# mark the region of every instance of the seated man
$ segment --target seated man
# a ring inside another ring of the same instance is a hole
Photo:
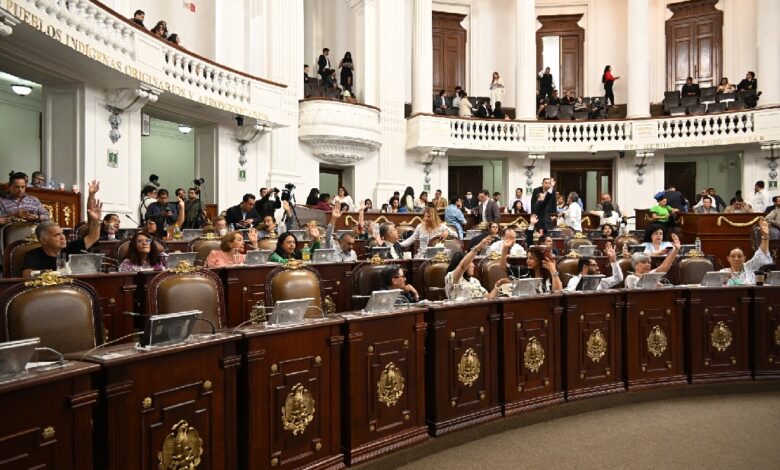
[[[445,223],[453,225],[456,229],[459,239],[463,239],[464,229],[466,222],[466,220],[462,210],[463,202],[460,197],[456,197],[452,203],[445,208],[444,215]]]
[[[486,253],[489,255],[494,252],[501,253],[505,243],[510,244],[511,248],[508,252],[508,256],[515,257],[526,257],[526,250],[520,245],[516,243],[516,234],[514,228],[510,227],[506,227],[503,232],[503,238],[496,241],[489,246]]]
[[[339,236],[339,242],[333,245],[333,233],[337,222],[341,214],[341,209],[335,206],[331,214],[331,219],[326,229],[325,240],[325,248],[330,249],[335,249],[335,262],[352,262],[357,261],[357,255],[353,248],[355,241],[354,236],[350,233],[344,233]]]
[[[708,195],[701,198],[701,205],[695,207],[694,212],[697,214],[714,214],[718,213],[717,208],[713,206],[713,199]]]
[[[85,237],[68,242],[61,228],[58,224],[51,222],[43,222],[36,227],[35,234],[42,246],[29,251],[26,255],[23,265],[23,276],[27,278],[31,277],[32,271],[57,270],[57,261],[62,253],[67,257],[72,254],[78,254],[87,250],[98,241],[100,236],[102,205],[90,196],[87,212],[88,216],[89,232]],[[95,193],[100,186],[93,182],[90,186],[90,192],[94,187]]]
[[[115,240],[116,234],[119,230],[121,223],[120,217],[114,213],[109,213],[104,216],[100,229],[100,241]]]
[[[583,290],[583,276],[588,275],[596,275],[600,274],[600,269],[596,261],[588,257],[582,257],[578,262],[578,266],[579,274],[571,278],[565,289],[567,291],[579,291]],[[609,277],[602,278],[597,286],[596,290],[607,289],[611,288],[623,281],[623,274],[617,261],[616,253],[611,243],[607,242],[605,245],[604,252],[608,257],[613,274]]]
[[[741,198],[735,198],[734,202],[724,210],[725,213],[748,213],[752,212],[752,207],[748,204]]]
[[[403,249],[399,243],[399,235],[394,223],[384,223],[379,226],[379,232],[381,243],[372,243],[370,247],[389,247],[389,259],[403,259]]]
[[[255,195],[248,193],[242,197],[242,202],[235,206],[229,208],[226,212],[226,221],[228,226],[232,225],[236,228],[249,228],[261,220],[255,206]]]
[[[178,203],[176,204],[168,202],[169,194],[166,189],[159,189],[157,192],[157,201],[148,205],[146,212],[146,219],[153,219],[161,230],[165,226],[177,225],[180,227],[184,224],[185,210],[185,205],[183,199],[177,199]]]
[[[732,273],[732,279],[728,280],[728,285],[755,285],[755,272],[765,265],[772,264],[773,261],[769,251],[769,223],[765,220],[760,220],[759,225],[761,237],[761,242],[759,248],[751,259],[746,262],[744,253],[741,248],[737,247],[731,250],[727,258],[730,266],[720,271]]]
[[[682,87],[681,92],[681,97],[692,96],[699,96],[700,90],[698,84],[693,84],[693,78],[688,76],[685,83]]]
[[[770,239],[774,240],[780,238],[780,196],[775,196],[772,198],[773,202],[773,206],[770,206],[771,209],[768,213],[765,218],[769,225],[769,233]]]
[[[384,290],[391,290],[398,289],[402,291],[400,295],[410,303],[416,302],[420,300],[419,295],[415,288],[410,284],[406,284],[406,279],[403,268],[397,264],[389,264],[382,269],[381,276]]]
[[[9,176],[9,193],[8,197],[0,200],[0,225],[12,222],[16,219],[31,222],[45,222],[49,220],[49,215],[38,198],[26,194],[27,178],[27,174],[20,172],[12,172]]]
[[[643,252],[639,253],[634,253],[631,258],[632,266],[634,270],[634,274],[628,275],[625,279],[625,287],[628,289],[635,289],[642,275],[648,273],[667,273],[674,262],[681,248],[681,244],[677,235],[673,233],[671,236],[673,247],[666,256],[663,262],[655,269],[651,269],[651,259],[649,255]]]

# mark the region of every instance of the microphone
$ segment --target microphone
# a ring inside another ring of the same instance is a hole
[[[206,322],[211,326],[212,332],[211,334],[214,335],[216,334],[216,330],[215,326],[213,322],[205,318],[199,316],[194,319],[197,321],[202,321]]]
[[[126,218],[127,218],[131,221],[136,224],[137,227],[139,227],[142,225],[140,224],[128,214],[124,214]]]
[[[144,331],[138,331],[140,332],[135,332],[115,339],[111,341],[106,342],[91,349],[87,351],[83,354],[79,360],[83,361],[87,356],[91,355],[94,351],[119,342],[131,337],[140,336]]]

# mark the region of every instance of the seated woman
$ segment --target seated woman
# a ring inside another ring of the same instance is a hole
[[[277,237],[279,234],[279,229],[273,216],[271,215],[266,215],[263,219],[262,224],[260,224],[261,229],[258,233],[258,239],[263,240],[261,239],[272,237]]]
[[[214,268],[244,264],[245,254],[241,253],[244,243],[243,234],[240,232],[228,232],[228,233],[222,237],[220,244],[220,249],[212,250],[209,254],[206,261],[206,266],[210,268]],[[254,228],[250,228],[248,234],[251,244],[256,250],[257,244],[257,232]]]
[[[528,249],[527,254],[526,266],[511,266],[507,264],[507,259],[511,245],[508,241],[504,241],[500,262],[501,268],[507,272],[507,274],[517,278],[541,278],[542,280],[537,291],[539,293],[546,293],[560,291],[563,287],[556,264],[548,247],[544,246],[533,246]]]
[[[297,249],[297,239],[293,233],[286,232],[277,238],[277,245],[275,251],[269,256],[269,261],[284,264],[288,263],[291,260],[303,260],[303,255],[302,251]],[[321,236],[317,227],[313,225],[309,225],[307,230],[312,239],[312,243],[309,249],[309,254],[320,248],[320,242]]]
[[[413,245],[415,241],[419,240],[419,248],[417,254],[417,258],[423,257],[427,247],[432,246],[448,237],[452,237],[457,238],[457,234],[453,232],[441,221],[435,208],[431,207],[427,207],[424,212],[423,217],[423,222],[418,224],[410,237],[400,242],[400,245],[405,248]]]
[[[505,278],[500,279],[489,293],[482,286],[477,278],[473,277],[475,269],[473,261],[477,254],[486,248],[493,240],[493,236],[488,236],[466,254],[462,252],[458,252],[453,255],[449,264],[445,278],[445,291],[448,299],[456,299],[459,292],[466,293],[471,299],[482,298],[494,298],[498,296],[500,286],[509,282],[509,279]]]
[[[164,238],[168,235],[162,230],[158,231],[158,226],[154,219],[151,218],[146,220],[144,224],[141,228],[143,233],[150,237]]]
[[[669,249],[673,248],[673,244],[663,240],[664,236],[664,229],[657,225],[651,225],[645,230],[644,243],[640,244],[645,248],[644,253],[653,256],[665,255]]]
[[[385,266],[381,273],[383,284],[385,290],[391,290],[398,289],[402,291],[400,295],[410,303],[414,303],[419,301],[419,295],[415,288],[411,284],[407,284],[405,274],[403,268],[397,264],[390,264]]]
[[[773,263],[769,250],[769,229],[768,222],[762,218],[759,222],[761,239],[761,243],[758,249],[750,260],[746,262],[744,253],[741,248],[737,247],[731,250],[727,258],[730,266],[721,270],[721,272],[728,272],[732,273],[732,278],[728,281],[728,285],[755,285],[755,272],[759,270],[762,266]]]
[[[617,229],[612,225],[608,224],[604,224],[597,230],[591,231],[588,238],[597,238],[614,239],[618,234]]]
[[[518,199],[516,200],[515,200],[511,208],[510,213],[515,214],[525,214],[526,212],[523,205],[522,200]]]
[[[473,248],[477,246],[484,238],[489,237],[499,238],[500,227],[498,222],[490,222],[488,226],[487,230],[469,240],[469,248]]]
[[[652,220],[657,224],[667,228],[673,226],[673,220],[678,210],[668,206],[666,195],[660,195],[657,200],[657,204],[649,209],[652,216]]]
[[[597,216],[600,218],[600,222],[602,225],[607,224],[614,227],[620,224],[620,218],[619,214],[614,209],[613,205],[610,203],[602,203],[602,210],[587,211],[589,214]]]
[[[664,260],[656,269],[651,269],[651,261],[650,256],[646,253],[634,253],[631,258],[632,267],[635,272],[625,277],[625,287],[629,289],[634,289],[643,275],[647,273],[664,273],[668,272],[675,260],[681,246],[679,238],[676,234],[671,234],[672,244],[672,249],[669,251]]]
[[[736,91],[735,85],[729,83],[728,77],[722,77],[719,85],[717,88],[716,93],[720,94],[727,93],[732,93]]]
[[[152,237],[141,231],[137,231],[131,238],[129,242],[127,254],[119,266],[119,272],[134,272],[148,269],[159,270],[165,269],[166,265],[166,259],[165,254],[160,252],[157,244]]]

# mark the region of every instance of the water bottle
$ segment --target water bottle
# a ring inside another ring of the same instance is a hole
[[[302,257],[303,261],[310,261],[311,257],[311,256],[308,243],[305,243],[302,250]]]
[[[230,225],[229,223],[229,230],[230,232],[235,231],[235,226],[232,222]]]
[[[702,251],[702,246],[701,241],[699,237],[696,237],[695,242],[695,250],[700,253],[704,253]]]

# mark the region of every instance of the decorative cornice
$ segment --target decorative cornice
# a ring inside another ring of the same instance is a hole
[[[13,15],[9,12],[2,8],[0,8],[0,36],[10,36],[13,32],[13,28],[21,22]]]
[[[381,142],[361,139],[343,136],[310,136],[300,136],[300,141],[307,143],[312,147],[313,155],[327,163],[338,164],[342,165],[355,163],[361,161],[370,153],[381,147]]]
[[[105,93],[107,105],[122,111],[134,112],[141,109],[147,104],[152,104],[157,102],[162,91],[153,87],[147,85],[143,85],[137,88],[107,89]]]

